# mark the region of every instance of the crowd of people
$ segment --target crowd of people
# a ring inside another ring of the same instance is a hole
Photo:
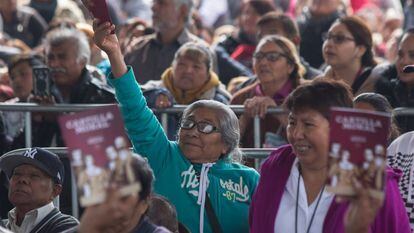
[[[348,197],[327,192],[330,122],[330,107],[344,107],[389,113],[400,107],[414,107],[414,74],[406,66],[414,64],[414,6],[411,1],[329,0],[296,1],[292,0],[106,0],[111,22],[102,22],[94,18],[88,10],[92,0],[0,0],[0,95],[2,103],[73,104],[118,104],[135,155],[130,160],[128,174],[141,185],[139,191],[127,196],[121,194],[115,182],[98,191],[106,194],[105,202],[82,209],[79,219],[62,212],[54,204],[66,184],[65,167],[57,155],[40,147],[65,146],[57,120],[62,113],[32,112],[32,148],[27,148],[23,153],[0,156],[0,220],[0,232],[187,232],[300,232],[407,233],[414,230],[414,211],[411,191],[414,186],[412,136],[414,129],[414,115],[393,115],[390,128],[383,196],[372,196],[359,180],[351,180],[356,196]],[[25,114],[17,111],[1,111],[0,116],[0,154],[25,147]],[[273,150],[257,171],[243,157],[241,148],[267,147]],[[186,105],[182,113],[169,114],[166,130],[160,125],[161,116],[151,110],[169,108],[175,105]],[[36,95],[38,68],[48,68],[47,95]],[[243,113],[236,115],[229,105],[243,105]],[[256,118],[260,120],[260,135],[253,132]],[[284,113],[268,113],[273,108],[282,108]]]

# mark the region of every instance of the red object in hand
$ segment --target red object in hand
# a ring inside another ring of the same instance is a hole
[[[89,3],[90,4],[85,4],[85,5],[95,18],[99,19],[100,23],[109,22],[112,24],[112,21],[109,15],[109,13],[107,5],[106,0],[90,0]]]

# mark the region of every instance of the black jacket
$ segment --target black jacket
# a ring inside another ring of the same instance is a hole
[[[89,71],[85,68],[79,81],[72,89],[70,95],[69,104],[96,104],[115,103],[114,90],[108,85],[102,81],[92,76]],[[47,147],[51,146],[52,141],[55,135],[56,137],[56,142],[57,146],[65,146],[61,137],[59,126],[57,121],[52,122],[43,120],[39,122],[34,122],[32,119],[32,146]],[[12,141],[10,148],[8,150],[16,149],[25,147],[25,141],[24,130]],[[54,96],[57,103],[63,103],[63,99],[58,89],[56,89]]]
[[[390,103],[393,108],[402,107],[414,107],[414,90],[409,88],[402,82],[398,78],[397,73],[394,65],[389,65],[383,69],[381,73],[381,78],[376,84],[376,92],[381,94],[385,96]],[[402,133],[414,130],[414,116],[396,116],[397,123]],[[390,74],[396,75],[391,77]]]
[[[19,6],[16,11],[13,15],[13,18],[11,22],[4,22],[3,27],[3,31],[9,35],[10,37],[19,39],[26,43],[28,46],[32,48],[38,45],[41,41],[43,35],[46,30],[48,25],[38,13],[33,9],[29,7],[25,6]]]
[[[112,103],[116,103],[114,94],[114,90],[108,85],[102,81],[97,78],[93,77],[89,71],[85,68],[82,72],[81,77],[77,84],[72,87],[70,97],[69,104],[97,104]]]

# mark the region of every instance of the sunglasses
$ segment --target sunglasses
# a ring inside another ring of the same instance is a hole
[[[282,57],[283,57],[287,58],[290,62],[290,58],[285,54],[277,52],[258,52],[253,54],[253,58],[254,58],[259,61],[265,58],[269,61],[271,62],[275,62],[281,58]]]
[[[189,119],[185,119],[181,122],[180,127],[183,129],[189,130],[193,128],[194,128],[195,125],[200,133],[209,134],[215,132],[220,132],[216,127],[209,123],[204,121],[196,122],[193,120]]]
[[[341,44],[345,42],[346,41],[356,41],[353,38],[342,35],[337,35],[326,33],[322,35],[322,37],[323,41],[332,40],[333,43],[336,44]]]

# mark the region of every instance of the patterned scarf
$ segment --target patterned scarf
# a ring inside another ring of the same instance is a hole
[[[215,87],[219,86],[220,82],[218,77],[214,72],[210,71],[210,77],[208,81],[201,87],[197,89],[184,91],[175,87],[173,83],[173,77],[172,68],[170,67],[162,74],[161,79],[166,88],[170,91],[177,103],[178,104],[182,104],[186,105],[191,103],[200,99],[203,94],[207,91]]]

